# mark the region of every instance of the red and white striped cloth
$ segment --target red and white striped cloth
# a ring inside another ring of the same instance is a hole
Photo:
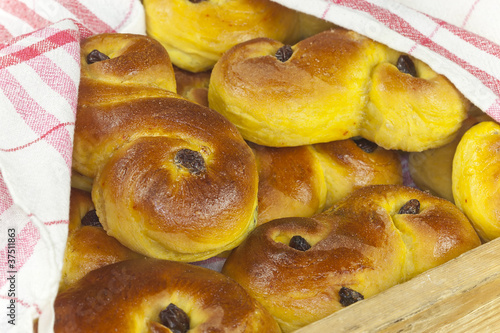
[[[39,318],[39,332],[52,332],[53,316],[52,306],[57,290],[67,232],[72,144],[79,77],[79,43],[81,39],[95,33],[114,31],[144,33],[144,14],[140,0],[40,0],[36,1],[0,0],[0,332],[33,332],[33,319]],[[496,0],[420,0],[417,4],[410,0],[272,0],[287,6],[331,21],[421,59],[446,76],[475,104],[494,118],[500,121],[500,26],[495,21],[500,11],[500,2]]]

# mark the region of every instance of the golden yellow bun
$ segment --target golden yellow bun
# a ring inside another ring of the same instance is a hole
[[[123,86],[116,87],[116,92],[110,89],[101,96],[100,86],[109,87],[107,75],[91,68],[99,62],[88,66],[88,70],[96,73],[94,79],[81,81],[80,91],[88,92],[79,96],[76,120],[73,157],[75,169],[82,174],[93,179],[92,197],[99,217],[106,231],[130,249],[150,257],[183,261],[199,261],[236,247],[256,224],[255,220],[257,200],[258,177],[255,159],[250,149],[234,125],[218,113],[208,108],[186,100],[174,93],[164,89],[152,88],[150,82],[155,82],[157,73],[146,68],[144,92],[139,84],[134,84],[133,93],[123,93]],[[108,68],[107,72],[119,73],[120,66],[115,67],[111,64],[99,66]],[[89,49],[83,48],[83,58]],[[146,58],[143,62],[155,62]]]
[[[435,197],[416,189],[399,185],[374,185],[359,189],[330,209],[311,218],[285,218],[272,221],[256,228],[242,244],[230,254],[221,272],[236,280],[275,317],[284,332],[290,332],[324,317],[358,300],[372,296],[480,245],[480,240],[465,215],[449,201]],[[418,200],[419,206],[413,203],[413,199]]]
[[[497,122],[487,121],[473,126],[464,134],[457,147],[453,161],[452,180],[452,186],[453,196],[456,204],[471,221],[480,236],[487,242],[500,236],[500,217],[498,210],[500,199],[499,182],[500,168],[500,126]]]
[[[409,154],[408,159],[408,168],[411,178],[419,189],[426,190],[435,195],[446,199],[454,203],[452,188],[452,166],[456,148],[464,133],[471,127],[479,122],[491,120],[491,117],[483,113],[470,115],[463,123],[456,136],[451,142],[441,147],[430,149],[420,152],[414,152]]]
[[[225,51],[235,45],[244,41],[258,37],[266,37],[289,43],[295,43],[299,37],[296,11],[289,9],[269,0],[217,0],[213,1],[165,0],[143,0],[146,16],[146,26],[147,34],[161,42],[168,51],[173,63],[180,68],[194,72],[198,72],[211,69]]]
[[[99,34],[84,40],[81,44],[81,75],[79,89],[77,117],[76,122],[78,127],[80,109],[97,105],[106,105],[140,98],[153,97],[177,97],[174,70],[167,52],[157,41],[145,36],[129,34]],[[92,153],[86,145],[81,142],[78,129],[75,136],[72,167],[77,173],[92,179],[96,176],[99,166],[104,163],[100,160],[88,160]],[[111,154],[111,150],[106,153]]]
[[[140,257],[140,255],[130,250],[121,244],[115,239],[107,235],[95,215],[90,193],[76,189],[72,189],[70,200],[70,219],[67,242],[65,252],[59,290],[62,291],[67,289],[78,281],[89,272],[98,268],[117,262]]]
[[[93,180],[93,178],[88,177],[81,174],[76,171],[76,170],[72,169],[71,176],[71,187],[80,190],[88,192],[91,192],[92,188]]]
[[[303,40],[291,47],[275,40],[261,38],[242,43],[228,50],[215,66],[212,72],[209,89],[209,106],[225,116],[236,125],[246,140],[266,146],[294,146],[333,141],[361,136],[387,149],[395,149],[407,151],[421,151],[446,144],[451,140],[465,118],[469,103],[445,77],[434,72],[422,62],[399,53],[354,32],[341,29],[332,29]],[[401,70],[411,72],[412,63],[416,69],[416,77],[398,70],[397,64],[401,58],[406,65],[400,65]]]
[[[188,332],[182,328],[188,327],[190,332],[280,332],[277,324],[267,311],[253,299],[236,283],[218,272],[189,264],[148,259],[126,261],[104,267],[90,273],[74,287],[57,295],[54,306],[55,310],[55,321],[54,332],[59,333],[67,332],[76,333],[90,332],[95,333],[118,332],[122,333],[157,332]]]
[[[184,70],[174,66],[174,69],[177,91],[178,94],[186,99],[194,102],[208,107],[208,90],[211,71],[207,71],[195,73]]]
[[[249,143],[256,157],[259,173],[259,186],[258,197],[259,203],[258,224],[262,224],[275,219],[285,217],[308,217],[320,212],[342,199],[357,188],[368,185],[383,184],[403,184],[401,161],[397,152],[385,150],[368,141],[361,138],[356,138],[306,146],[273,148]]]
[[[336,25],[331,22],[325,20],[312,15],[307,14],[302,12],[298,12],[298,22],[300,34],[300,39],[304,39],[329,29],[337,27]]]

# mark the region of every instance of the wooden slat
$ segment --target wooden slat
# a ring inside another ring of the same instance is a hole
[[[422,274],[407,282],[393,287],[375,296],[354,304],[323,319],[296,331],[296,333],[359,332],[500,332],[500,239],[497,239],[468,252],[457,258]]]

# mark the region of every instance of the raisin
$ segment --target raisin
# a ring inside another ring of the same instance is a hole
[[[346,287],[341,287],[340,291],[339,289],[340,302],[342,306],[346,307],[364,299],[364,296],[360,293],[356,291]]]
[[[105,60],[110,59],[108,56],[99,51],[95,49],[88,54],[86,58],[87,64],[93,64],[93,63]]]
[[[185,168],[192,174],[197,175],[205,171],[206,171],[205,161],[204,161],[203,157],[199,152],[188,149],[180,149],[175,156],[174,161],[176,164],[181,166]]]
[[[397,67],[399,71],[403,73],[412,75],[413,77],[417,77],[417,74],[416,69],[414,63],[409,56],[405,55],[401,55],[398,59],[397,63]]]
[[[187,314],[181,309],[171,302],[165,309],[161,311],[159,315],[162,326],[163,325],[170,329],[172,333],[183,333],[187,332],[190,328],[189,318]]]
[[[206,0],[188,0],[192,3],[196,3],[194,4],[199,3],[203,1],[208,1]]]
[[[401,214],[418,214],[420,211],[420,202],[416,199],[411,199],[401,207],[398,213]]]
[[[378,146],[377,144],[373,142],[363,138],[358,138],[360,139],[352,139],[360,149],[367,153],[371,153],[375,151],[376,150]]]
[[[81,220],[81,225],[84,226],[103,227],[99,220],[98,216],[97,215],[96,210],[90,210],[90,211],[85,214],[85,215]]]
[[[293,52],[293,51],[290,45],[284,45],[283,47],[279,48],[275,54],[275,56],[278,60],[282,62],[286,62],[292,56]]]
[[[292,237],[289,243],[289,246],[297,250],[302,251],[306,251],[310,249],[311,247],[311,245],[302,237],[298,235],[296,235]]]

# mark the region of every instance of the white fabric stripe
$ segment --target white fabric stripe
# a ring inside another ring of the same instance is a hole
[[[0,152],[0,164],[2,167],[2,174],[11,194],[11,196],[15,203],[26,212],[36,214],[41,219],[45,221],[61,220],[67,217],[66,210],[60,208],[69,202],[69,186],[71,178],[70,171],[65,161],[59,152],[51,145],[44,140],[41,140],[21,150],[7,153]],[[75,130],[73,126],[58,129],[62,131]]]
[[[8,31],[9,31],[12,36],[17,36],[25,34],[29,32],[33,31],[33,27],[28,23],[20,19],[15,16],[0,9],[0,24]]]
[[[0,122],[0,149],[9,149],[14,148],[37,139],[38,136],[28,127],[26,125],[24,121],[1,89],[0,90],[0,101],[1,109],[0,111],[2,119]],[[1,78],[2,71],[0,71],[0,86],[3,85]],[[12,134],[16,132],[16,136]],[[1,150],[0,154],[2,154]]]
[[[496,0],[440,0],[438,5],[436,5],[436,0],[394,0],[409,7],[427,14],[433,17],[440,19],[456,26],[461,27],[473,5],[474,8],[469,17],[467,23],[464,28],[470,31],[486,38],[500,45],[500,24],[498,24],[498,14],[500,14],[500,1]],[[496,12],[496,16],[491,14]]]
[[[58,93],[52,89],[42,80],[40,76],[34,68],[25,62],[8,68],[8,70],[24,88],[30,95],[33,100],[42,108],[58,119],[61,123],[70,122],[74,122],[75,120],[72,110],[73,108],[68,102],[68,100],[64,98]],[[73,82],[75,89],[78,89],[78,83]],[[54,52],[58,54],[62,52]],[[41,68],[37,70],[45,70]]]

